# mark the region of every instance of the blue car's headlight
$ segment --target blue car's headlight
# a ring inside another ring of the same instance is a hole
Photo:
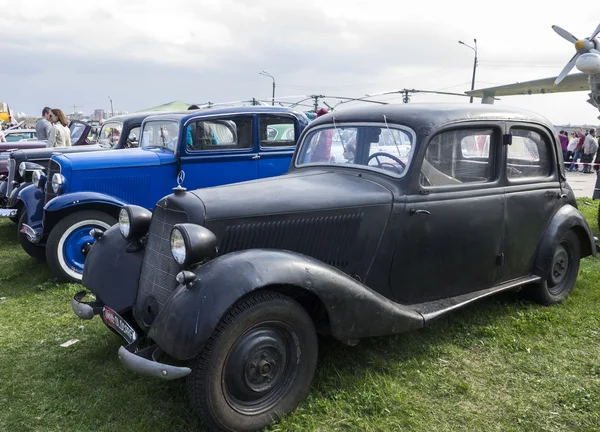
[[[65,177],[61,174],[59,173],[55,173],[52,178],[52,188],[55,194],[58,194],[63,192],[66,181]]]

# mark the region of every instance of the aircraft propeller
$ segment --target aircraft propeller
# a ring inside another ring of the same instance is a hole
[[[600,55],[599,47],[597,42],[595,39],[600,33],[600,24],[589,38],[580,39],[558,26],[554,25],[552,27],[555,32],[564,39],[571,43],[573,43],[577,52],[575,54],[570,60],[555,80],[554,84],[557,85],[565,78],[576,64],[579,57],[583,54],[592,53]]]

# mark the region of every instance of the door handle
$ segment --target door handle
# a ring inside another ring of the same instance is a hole
[[[256,155],[251,158],[252,160],[256,160],[260,159],[260,155],[256,154],[258,155]]]
[[[421,214],[428,215],[432,214],[427,210],[426,210],[411,208],[409,211],[409,213],[411,216],[417,214]]]

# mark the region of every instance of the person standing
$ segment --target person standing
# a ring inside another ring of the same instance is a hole
[[[51,108],[47,107],[44,107],[42,113],[42,117],[37,121],[35,126],[37,139],[42,140],[47,140],[50,132],[52,128],[52,123],[48,120],[51,113]]]
[[[583,173],[592,173],[591,164],[593,160],[594,155],[598,149],[598,144],[595,137],[595,129],[591,128],[585,138],[583,149],[584,155],[581,160],[585,163],[583,169]]]
[[[47,147],[71,147],[70,131],[68,127],[68,121],[61,109],[52,109],[49,118],[49,120],[53,125],[48,137]]]
[[[559,133],[559,139],[560,141],[563,154],[563,160],[566,161],[567,159],[567,149],[569,142],[568,135],[567,137],[567,132],[563,130],[562,129]]]

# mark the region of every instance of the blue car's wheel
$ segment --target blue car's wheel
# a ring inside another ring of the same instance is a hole
[[[86,256],[95,241],[89,232],[94,228],[105,230],[116,223],[116,219],[110,215],[99,211],[87,210],[71,214],[61,220],[51,231],[46,246],[46,256],[51,272],[58,280],[66,282],[80,282],[82,278],[83,268]]]

